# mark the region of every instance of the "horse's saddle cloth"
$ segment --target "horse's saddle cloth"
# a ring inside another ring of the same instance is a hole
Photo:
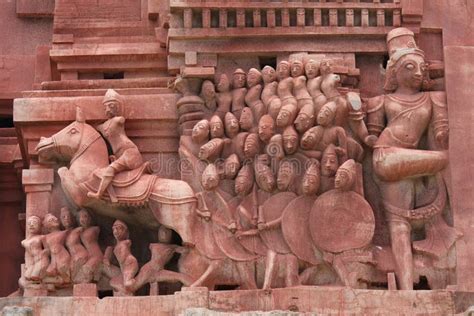
[[[124,204],[130,206],[141,206],[147,203],[155,183],[158,178],[156,175],[152,175],[149,161],[138,168],[128,171],[121,172],[115,175],[112,182],[102,196],[102,199],[108,201],[113,201],[120,204]],[[104,173],[105,167],[94,172],[88,180],[81,185],[88,191],[93,192],[97,192]],[[114,195],[112,199],[110,195]]]

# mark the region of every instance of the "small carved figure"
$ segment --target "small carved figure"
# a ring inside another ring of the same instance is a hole
[[[335,176],[335,180],[334,185],[336,190],[349,191],[353,189],[355,182],[356,173],[355,166],[355,162],[352,158],[343,163],[338,169]]]
[[[245,88],[246,82],[246,73],[240,68],[235,70],[233,74],[232,85],[232,104],[231,111],[239,120],[241,115],[242,110],[245,106],[245,97],[247,93],[247,89]]]
[[[120,220],[116,220],[113,225],[112,229],[116,242],[115,246],[110,246],[106,249],[103,261],[104,265],[109,266],[111,265],[110,261],[113,253],[119,264],[121,275],[121,282],[118,282],[116,277],[111,279],[111,285],[116,291],[121,292],[121,286],[123,286],[124,292],[129,295],[133,293],[132,290],[135,286],[135,277],[138,271],[138,263],[136,259],[132,254],[130,249],[131,247],[131,241],[129,238],[129,231],[127,225]]]
[[[294,124],[296,129],[299,133],[303,133],[305,132],[314,125],[314,107],[312,103],[306,103],[301,109],[298,114],[295,120]]]
[[[215,115],[214,114],[211,118],[209,123],[210,127],[210,131],[211,139],[218,138],[223,138],[224,136],[224,126],[222,121],[219,116]]]
[[[270,168],[266,165],[260,162],[256,162],[255,165],[255,176],[257,185],[263,190],[267,192],[273,192],[275,188],[275,178]]]
[[[96,226],[92,226],[92,219],[90,215],[87,210],[81,209],[78,214],[80,227],[82,230],[80,237],[81,241],[88,253],[88,258],[86,262],[82,267],[79,273],[81,275],[80,278],[79,283],[89,283],[93,280],[98,278],[99,266],[103,259],[103,255],[98,242],[100,227]]]
[[[213,82],[209,80],[205,80],[202,85],[201,90],[200,96],[204,102],[204,104],[206,108],[209,113],[213,113],[215,112],[217,108],[217,104],[215,87]]]
[[[254,133],[250,133],[245,140],[244,147],[244,154],[246,159],[254,159],[260,152],[261,148],[259,139],[258,134]]]
[[[262,75],[264,84],[264,87],[262,92],[261,97],[263,103],[267,109],[269,115],[274,119],[276,119],[280,110],[281,106],[281,101],[278,95],[277,88],[278,90],[278,85],[276,72],[274,68],[270,66],[265,66],[262,71]]]
[[[224,178],[227,179],[234,179],[239,171],[241,165],[240,162],[239,157],[234,153],[229,156],[224,162]]]
[[[330,190],[334,189],[335,175],[339,166],[339,160],[334,144],[329,144],[324,151],[322,155],[321,162],[321,179],[320,194]]]
[[[70,211],[67,207],[62,207],[60,216],[61,222],[63,226],[68,233],[65,242],[67,248],[71,257],[71,276],[74,283],[78,283],[76,277],[81,268],[86,262],[88,258],[88,253],[85,247],[82,245],[80,236],[83,230],[83,227],[74,228],[74,218]]]
[[[227,137],[232,139],[233,138],[239,133],[239,122],[236,117],[231,113],[233,112],[227,112],[224,119],[225,131]]]
[[[100,174],[101,180],[97,193],[88,192],[88,196],[99,199],[108,187],[116,174],[122,171],[131,170],[139,167],[144,163],[140,152],[137,147],[126,135],[124,126],[125,122],[125,117],[119,115],[119,109],[123,102],[121,96],[113,90],[109,89],[104,98],[103,102],[108,120],[97,127],[98,131],[106,138],[112,148],[114,155],[111,164]],[[114,195],[111,195],[112,202],[116,202],[113,198]]]
[[[251,109],[247,107],[246,107],[242,109],[240,118],[239,122],[241,130],[246,131],[253,132],[255,125],[255,123],[253,113]]]
[[[284,104],[283,104],[278,114],[276,121],[276,125],[281,128],[288,127],[286,126],[292,125],[298,113],[298,109],[296,105],[292,103],[286,103]]]
[[[230,89],[230,82],[226,74],[222,74],[217,85],[217,90],[218,92],[216,96],[217,108],[215,114],[219,116],[223,121],[226,114],[231,111],[232,99],[232,93]]]
[[[277,187],[279,191],[283,192],[288,191],[295,192],[296,190],[295,186],[296,176],[297,176],[295,168],[292,162],[288,160],[284,160],[280,163],[277,178]]]
[[[277,69],[277,73],[279,81],[277,90],[279,98],[281,99],[281,108],[279,113],[277,117],[277,123],[276,121],[278,127],[285,127],[293,123],[298,111],[297,101],[293,94],[293,90],[294,84],[293,79],[290,75],[290,66],[289,62],[285,61],[281,61],[278,65]]]
[[[251,68],[247,75],[247,83],[248,89],[247,93],[245,97],[245,101],[248,107],[253,111],[254,118],[257,123],[263,115],[267,113],[267,109],[261,100],[262,86],[261,81],[262,83],[262,74],[256,68]]]
[[[317,118],[318,126],[313,127],[306,131],[301,140],[301,148],[307,150],[313,149],[322,152],[326,149],[329,144],[334,144],[336,150],[339,155],[342,162],[347,159],[347,139],[345,131],[342,127],[333,125],[336,108],[336,102],[327,102],[321,109]]]
[[[282,134],[283,138],[283,147],[284,149],[286,154],[289,155],[294,154],[298,149],[298,134],[293,125],[289,125],[291,126],[286,127]]]
[[[48,212],[43,221],[43,225],[48,232],[44,237],[43,242],[43,246],[50,256],[50,263],[46,271],[46,275],[48,276],[61,278],[62,283],[70,283],[70,255],[64,246],[68,231],[60,231],[60,223],[56,216],[55,216]]]
[[[312,59],[311,59],[305,63],[305,71],[307,78],[307,89],[313,100],[314,110],[314,115],[318,115],[320,109],[327,101],[326,97],[321,90],[321,83],[324,76],[318,76],[320,66],[319,63]]]
[[[307,168],[303,177],[302,184],[302,191],[303,195],[308,196],[312,196],[316,195],[319,189],[321,180],[320,163],[316,160],[312,160]]]
[[[26,222],[26,226],[28,233],[28,237],[20,243],[25,249],[25,263],[24,278],[29,281],[39,282],[45,275],[46,270],[49,264],[48,251],[43,248],[43,241],[44,237],[41,233],[41,219],[37,216],[34,215],[29,217]]]
[[[235,181],[235,191],[237,195],[242,197],[246,196],[251,192],[254,182],[254,174],[253,169],[249,166],[251,165],[247,164],[242,167],[239,171]]]
[[[204,120],[199,121],[194,127],[192,131],[192,141],[198,145],[201,145],[205,143],[209,140],[210,130],[210,126],[209,121],[204,119]]]
[[[307,89],[307,79],[305,75],[305,70],[303,62],[299,60],[294,60],[291,64],[291,76],[293,77],[294,87],[293,89],[294,95],[297,101],[297,106],[300,111],[305,105],[309,105],[313,106],[313,100]]]
[[[258,134],[261,141],[265,143],[268,143],[271,138],[275,133],[275,123],[273,119],[270,115],[267,114],[262,116],[259,122],[258,127]]]
[[[220,138],[214,138],[205,144],[201,146],[198,157],[202,160],[206,160],[213,161],[218,158],[221,154],[224,146],[224,140]]]

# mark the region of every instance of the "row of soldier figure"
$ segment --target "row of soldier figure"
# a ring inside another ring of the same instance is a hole
[[[215,163],[221,178],[228,180],[238,179],[241,171],[242,176],[257,175],[255,179],[260,188],[268,192],[279,191],[292,191],[302,195],[302,186],[298,183],[292,183],[295,178],[303,176],[308,166],[313,165],[315,160],[321,161],[322,177],[333,177],[338,166],[348,159],[362,160],[363,152],[362,142],[372,146],[377,137],[370,136],[363,120],[362,104],[358,95],[352,92],[343,97],[337,89],[341,81],[340,76],[332,73],[331,60],[324,60],[320,63],[310,59],[305,63],[297,60],[290,63],[286,61],[280,62],[276,71],[269,66],[264,67],[261,73],[252,67],[246,75],[240,68],[235,71],[233,77],[233,90],[229,91],[229,85],[226,75],[222,75],[217,85],[219,93],[215,94],[213,82],[204,80],[201,94],[206,110],[205,118],[195,124],[190,135],[183,135],[180,142],[180,157],[191,162],[190,173],[194,176],[186,177],[186,170],[182,171],[183,179],[188,180],[195,191],[202,191],[202,185],[195,180],[202,172],[205,166],[197,160]],[[240,194],[236,184],[234,189],[229,181],[223,181],[223,189],[232,194]],[[319,194],[333,188],[330,181],[323,181]],[[269,172],[276,181],[265,184],[264,178],[271,179]]]
[[[185,248],[170,244],[173,232],[162,225],[158,231],[158,243],[150,244],[151,260],[140,269],[138,261],[131,252],[131,243],[127,224],[120,220],[114,222],[112,228],[115,244],[107,247],[103,253],[98,241],[100,230],[99,226],[92,226],[92,218],[86,209],[79,210],[78,215],[79,226],[75,228],[75,218],[67,207],[62,207],[59,219],[51,213],[46,214],[42,222],[39,216],[34,215],[27,218],[28,237],[22,241],[22,245],[25,249],[25,265],[20,284],[23,288],[41,286],[51,291],[69,287],[73,284],[90,283],[97,283],[102,279],[107,279],[111,288],[115,291],[115,295],[131,295],[145,284],[160,281],[179,281],[185,284],[191,284],[189,278],[176,272],[165,270],[164,266],[171,258],[175,252],[182,253]],[[41,233],[44,227],[45,233]]]
[[[415,275],[415,256],[420,254],[436,261],[447,257],[455,242],[463,233],[447,225],[441,214],[446,207],[446,191],[443,171],[447,164],[448,134],[448,118],[445,92],[422,92],[424,78],[428,75],[424,53],[416,45],[413,32],[399,27],[388,34],[387,43],[390,58],[387,68],[384,88],[388,93],[362,101],[357,93],[352,92],[342,95],[340,91],[341,77],[332,71],[331,60],[281,61],[275,70],[267,65],[262,70],[250,69],[247,74],[239,68],[233,73],[232,87],[224,74],[218,80],[216,93],[212,81],[203,81],[199,100],[185,93],[177,103],[181,136],[179,154],[190,166],[181,169],[181,176],[199,196],[201,217],[209,218],[206,208],[224,215],[228,230],[235,232],[240,229],[227,209],[233,209],[232,203],[243,203],[247,196],[261,194],[282,197],[289,192],[304,197],[308,191],[302,181],[311,174],[319,174],[321,186],[312,193],[313,198],[321,198],[334,187],[333,178],[335,170],[347,161],[353,161],[358,167],[357,181],[359,186],[370,184],[369,194],[375,204],[379,204],[387,223],[398,285],[402,289],[412,289]],[[210,184],[198,180],[203,175],[211,179],[210,174],[219,174],[218,180],[208,180],[216,186],[214,199],[205,198]],[[252,226],[267,223],[259,218],[262,201],[255,197]],[[426,239],[413,241],[412,230],[420,227],[424,230]],[[371,163],[364,163],[364,172],[358,164],[363,162],[364,151],[371,151]],[[311,233],[334,229],[321,224],[312,227]],[[346,215],[361,218],[356,209],[348,207]],[[359,197],[346,198],[348,205]],[[349,235],[333,241],[351,240]],[[364,183],[362,174],[372,176]],[[275,199],[275,207],[282,202]],[[436,187],[431,188],[429,183],[435,183]],[[359,196],[365,196],[361,189]],[[242,197],[242,202],[234,201]]]

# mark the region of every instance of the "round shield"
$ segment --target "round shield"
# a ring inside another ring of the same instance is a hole
[[[262,207],[263,215],[265,223],[269,223],[270,222],[281,218],[284,210],[291,201],[296,198],[296,194],[289,192],[282,192],[276,194],[272,196],[264,203]],[[280,225],[275,227],[266,229],[261,231],[260,234],[263,240],[268,248],[273,250],[278,253],[285,254],[290,253],[291,251],[286,242],[283,236],[282,231]]]
[[[317,247],[326,251],[336,253],[359,248],[366,246],[370,243],[374,234],[375,225],[375,221],[372,208],[362,196],[352,191],[345,192],[337,190],[331,190],[320,196],[315,202],[311,210],[309,225],[312,239]]]
[[[214,197],[213,200],[215,208],[215,216],[213,220],[214,223],[213,228],[213,234],[216,242],[221,251],[229,258],[236,261],[249,261],[255,259],[257,256],[245,249],[236,237],[226,226],[229,222],[229,220],[225,214],[223,205],[220,205],[219,202],[223,202],[218,198]],[[235,210],[241,198],[234,198],[227,201],[227,207],[230,212],[231,217],[235,220]]]
[[[311,209],[316,199],[316,196],[299,196],[290,202],[284,210],[281,225],[284,238],[292,252],[300,259],[307,262],[315,265],[322,262],[322,255],[320,251],[316,249],[310,236],[309,221]]]

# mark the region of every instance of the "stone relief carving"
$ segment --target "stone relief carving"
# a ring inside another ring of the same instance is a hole
[[[49,213],[45,219],[46,235],[41,234],[41,219],[33,217],[28,219],[29,236],[23,243],[28,258],[23,277],[24,282],[42,283],[45,275],[59,276],[64,283],[90,283],[106,277],[117,295],[132,295],[147,283],[162,282],[177,282],[190,287],[229,285],[242,289],[282,287],[301,285],[337,284],[357,288],[364,288],[387,283],[387,274],[394,271],[399,289],[412,289],[417,277],[425,275],[432,288],[446,287],[445,277],[454,267],[448,263],[453,246],[463,234],[448,225],[442,215],[448,201],[443,175],[447,162],[447,107],[443,92],[422,92],[422,83],[426,69],[423,52],[416,47],[413,32],[401,28],[390,31],[387,40],[390,55],[385,86],[387,94],[364,100],[354,91],[341,90],[342,75],[334,73],[333,59],[280,61],[276,70],[269,66],[246,72],[239,68],[233,72],[231,85],[226,75],[221,75],[216,85],[210,79],[201,83],[199,96],[186,87],[193,85],[180,77],[173,85],[183,94],[178,103],[180,131],[179,156],[186,162],[179,180],[163,179],[152,174],[148,163],[144,163],[138,148],[127,136],[120,110],[124,100],[116,91],[108,90],[104,99],[108,120],[96,128],[86,123],[80,108],[76,120],[53,137],[41,139],[37,147],[38,155],[45,160],[59,158],[70,162],[70,166],[58,169],[62,187],[77,208],[87,208],[91,213],[114,218],[113,234],[117,245],[105,249],[98,242],[99,227],[91,225],[89,212],[79,211],[79,227],[75,228],[69,211],[65,209],[61,217],[65,231],[59,230],[59,222]],[[373,178],[380,191],[379,199],[390,235],[390,245],[375,245],[373,239],[376,228],[372,193],[364,191],[364,181]],[[151,259],[147,262],[140,261],[131,251],[132,240],[128,233],[129,223],[156,232],[160,243],[150,243]],[[175,253],[179,254],[176,272],[164,268]],[[424,238],[413,239],[413,229],[425,231]],[[181,244],[172,244],[172,230],[180,236]],[[110,143],[115,155],[109,158],[104,138]],[[117,258],[118,266],[111,263],[112,254]]]

